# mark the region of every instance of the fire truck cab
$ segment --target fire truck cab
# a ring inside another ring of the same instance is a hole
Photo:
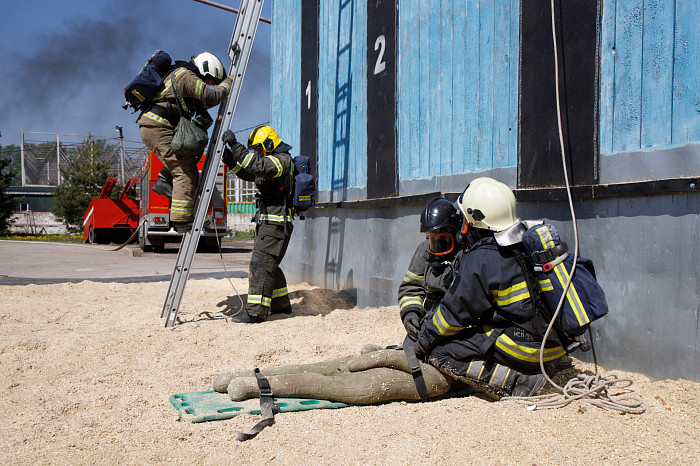
[[[150,150],[142,165],[140,185],[140,209],[139,222],[144,222],[139,232],[139,245],[144,252],[153,251],[160,252],[164,249],[165,243],[180,243],[183,234],[178,233],[172,228],[169,215],[170,201],[167,197],[156,193],[151,190],[163,165],[154,153]],[[226,233],[227,224],[226,213],[226,183],[227,169],[222,162],[220,165],[203,229],[200,240],[200,247],[215,249],[220,246],[221,239]],[[198,164],[200,175],[206,154]]]

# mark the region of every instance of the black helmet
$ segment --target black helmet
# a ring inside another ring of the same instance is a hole
[[[456,235],[460,230],[462,222],[462,216],[453,204],[449,201],[441,197],[437,197],[430,200],[421,214],[421,226],[420,231],[425,232],[430,244],[430,253],[434,256],[450,256],[456,253],[456,246],[458,243]]]
[[[420,224],[420,231],[423,232],[440,230],[440,232],[447,232],[456,233],[461,227],[462,217],[455,207],[453,203],[442,197],[435,197],[429,201],[421,215]]]

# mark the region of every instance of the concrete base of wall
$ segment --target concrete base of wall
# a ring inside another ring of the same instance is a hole
[[[251,222],[252,214],[227,213],[227,230],[234,231],[247,231],[254,230],[255,224]]]
[[[67,228],[62,222],[57,219],[55,215],[49,212],[32,212],[30,217],[28,212],[15,213],[12,217],[12,224],[9,229],[11,232],[42,234],[64,234],[68,232]],[[252,214],[227,214],[227,229],[233,231],[249,231],[254,229],[255,225],[250,222]],[[32,231],[32,224],[34,228]]]
[[[55,215],[49,212],[21,212],[15,214],[11,217],[12,223],[9,230],[13,232],[36,234],[64,234],[68,232],[67,228],[62,222],[57,219]]]

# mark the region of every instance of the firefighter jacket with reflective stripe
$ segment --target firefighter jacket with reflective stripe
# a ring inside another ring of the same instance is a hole
[[[174,77],[175,84],[185,101],[191,114],[201,105],[206,109],[212,108],[225,100],[230,92],[232,81],[232,77],[227,77],[218,85],[213,86],[206,84],[195,72],[183,67],[175,69],[164,78],[164,86],[154,99],[155,105],[150,109],[141,114],[136,123],[143,125],[154,125],[174,128],[179,118],[179,112],[175,92],[172,87],[171,77]]]
[[[416,312],[420,317],[424,317],[431,307],[429,303],[439,301],[445,292],[444,282],[449,274],[450,267],[445,264],[434,264],[430,263],[429,241],[425,240],[418,245],[409,264],[408,269],[398,289],[398,300],[402,320],[408,312]],[[426,298],[429,306],[426,310]]]
[[[254,181],[259,192],[257,199],[257,212],[255,218],[256,223],[263,223],[283,225],[286,221],[292,223],[292,189],[293,185],[292,168],[292,158],[288,152],[275,152],[264,156],[252,150],[248,151],[242,144],[236,144],[231,151],[233,163],[228,163],[230,171],[240,178],[246,181]],[[283,147],[290,147],[285,144]]]
[[[456,278],[444,296],[432,319],[425,320],[418,337],[419,344],[426,349],[432,349],[442,340],[453,337],[466,328],[475,325],[485,325],[498,331],[515,328],[533,338],[536,333],[533,304],[522,272],[510,249],[498,246],[492,238],[486,238],[481,240],[465,252],[460,252],[454,260]]]

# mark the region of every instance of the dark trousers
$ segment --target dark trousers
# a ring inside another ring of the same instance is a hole
[[[288,294],[286,278],[279,266],[287,250],[293,228],[291,224],[287,224],[287,232],[285,236],[284,225],[268,224],[263,223],[256,227],[253,251],[249,266],[249,282],[248,297],[245,310],[252,316],[266,317],[269,313],[289,309],[291,305]]]

